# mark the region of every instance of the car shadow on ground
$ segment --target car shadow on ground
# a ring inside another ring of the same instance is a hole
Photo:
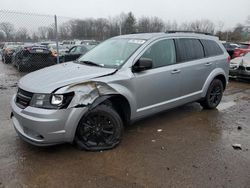
[[[128,125],[125,125],[125,128],[123,136],[123,141],[116,147],[123,147],[123,142],[127,142],[125,145],[129,144],[130,137],[136,136],[136,134],[140,135],[140,130],[144,129],[149,132],[156,132],[162,129],[167,129],[169,125],[173,126],[173,124],[178,124],[177,120],[188,118],[193,118],[196,122],[195,118],[200,119],[198,116],[209,116],[214,117],[218,116],[219,112],[217,109],[211,110],[205,110],[196,102],[190,103],[185,105],[161,112],[138,120]],[[18,145],[23,149],[34,154],[42,154],[40,153],[47,154],[60,153],[71,152],[76,153],[80,151],[74,143],[70,144],[68,143],[60,144],[52,146],[40,147],[34,146],[21,140],[22,139],[17,139]],[[112,149],[116,151],[116,148]]]

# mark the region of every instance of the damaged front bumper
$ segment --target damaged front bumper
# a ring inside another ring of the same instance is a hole
[[[250,79],[250,70],[247,70],[247,68],[242,66],[241,66],[237,68],[230,68],[229,73],[230,76],[233,77],[248,79]]]
[[[69,104],[66,109],[49,109],[39,108],[28,106],[23,109],[17,106],[15,100],[15,95],[11,101],[12,113],[12,121],[15,129],[20,136],[26,141],[34,145],[41,146],[46,146],[53,145],[65,142],[73,142],[78,124],[81,118],[90,110],[113,94],[117,94],[117,92],[106,84],[94,82],[85,82],[83,83],[73,84],[58,89],[54,94],[61,94],[65,93],[74,92],[74,96]]]
[[[28,106],[24,109],[19,108],[15,103],[15,95],[11,101],[12,115],[12,120],[14,127],[16,131],[23,140],[37,146],[48,146],[57,144],[65,142],[73,142],[76,130],[78,123],[83,115],[88,111],[88,107],[74,108],[55,110],[41,109]]]

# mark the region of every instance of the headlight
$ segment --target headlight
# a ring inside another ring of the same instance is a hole
[[[72,91],[71,93],[63,94],[57,95],[59,94],[34,94],[30,103],[30,106],[39,108],[50,109],[58,109],[67,108],[67,107],[71,101],[74,95],[74,94]]]
[[[61,106],[63,102],[64,96],[62,95],[52,95],[51,104],[54,105]]]

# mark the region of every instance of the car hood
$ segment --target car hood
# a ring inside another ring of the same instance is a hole
[[[110,74],[116,71],[116,69],[107,68],[91,66],[70,62],[69,63],[65,63],[48,67],[34,72],[30,73],[19,80],[18,87],[22,88],[24,90],[35,93],[50,93],[59,88],[70,84],[88,81],[91,79],[101,76],[106,76],[104,75]]]

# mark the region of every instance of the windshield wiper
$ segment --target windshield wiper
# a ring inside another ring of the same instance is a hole
[[[96,66],[101,67],[105,66],[103,64],[99,64],[91,61],[80,61],[80,63],[84,63],[84,64]]]

